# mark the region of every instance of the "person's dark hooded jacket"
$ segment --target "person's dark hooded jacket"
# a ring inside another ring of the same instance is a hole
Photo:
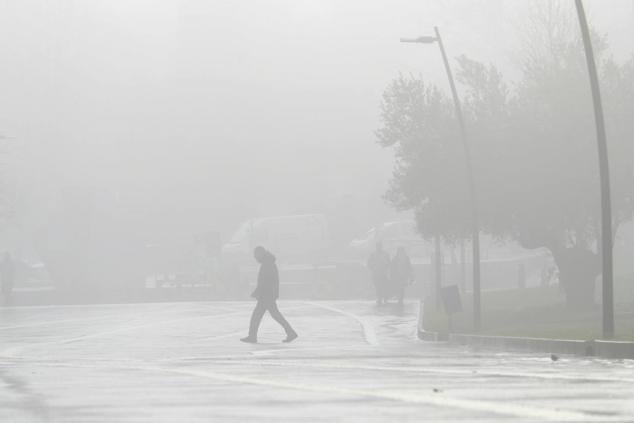
[[[267,251],[266,251],[260,265],[257,282],[257,286],[252,295],[255,298],[259,301],[274,301],[278,299],[279,295],[279,278],[278,269],[276,263],[276,259],[274,255]]]

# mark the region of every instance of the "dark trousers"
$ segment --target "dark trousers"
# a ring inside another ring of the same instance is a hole
[[[374,285],[376,294],[376,297],[377,301],[386,301],[388,297],[387,287],[388,283],[387,279],[381,278],[376,276],[373,280]]]
[[[379,283],[375,282],[375,289],[376,297],[377,301],[381,301],[384,299],[383,288]]]
[[[266,311],[268,311],[272,318],[283,327],[287,335],[295,333],[291,326],[281,313],[278,308],[275,300],[258,300],[255,308],[253,311],[250,322],[249,332],[249,336],[253,338],[257,338],[257,333],[262,319]]]
[[[403,303],[405,295],[405,288],[406,288],[404,284],[402,284],[397,287],[397,294],[399,302],[399,303]]]

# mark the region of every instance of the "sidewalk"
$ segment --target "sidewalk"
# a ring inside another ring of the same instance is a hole
[[[634,342],[591,339],[586,340],[520,336],[510,336],[491,334],[449,333],[445,331],[434,331],[426,330],[423,323],[424,317],[422,301],[419,306],[419,317],[417,330],[418,338],[424,341],[439,342],[447,342],[458,345],[501,349],[513,351],[521,351],[542,352],[552,354],[567,354],[581,356],[589,356],[612,359],[634,359]]]

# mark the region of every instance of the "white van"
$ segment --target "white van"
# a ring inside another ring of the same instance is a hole
[[[234,263],[250,263],[253,249],[260,244],[277,256],[280,261],[289,264],[313,264],[321,261],[329,246],[329,236],[327,222],[324,216],[319,214],[306,214],[250,219],[242,224],[227,243],[223,245],[222,250],[223,260]]]
[[[388,221],[368,230],[364,235],[351,241],[349,245],[353,250],[363,255],[366,255],[373,251],[377,242],[381,241],[385,250],[390,254],[394,254],[397,248],[401,246],[406,247],[409,255],[413,257],[429,257],[433,250],[430,243],[424,240],[417,231],[415,220],[399,220],[397,221]]]

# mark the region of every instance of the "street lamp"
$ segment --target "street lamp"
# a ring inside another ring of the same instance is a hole
[[[613,250],[610,174],[605,126],[599,83],[590,34],[582,0],[575,0],[576,8],[584,45],[593,101],[597,139],[601,198],[601,218],[602,222],[601,237],[602,271],[602,303],[603,325],[603,337],[608,339],[614,337],[615,332],[613,295]]]
[[[480,230],[476,186],[473,173],[473,168],[470,148],[465,128],[465,124],[460,101],[457,92],[452,72],[438,27],[435,27],[435,36],[423,36],[416,38],[401,38],[400,41],[406,43],[431,44],[437,42],[439,46],[442,58],[447,75],[452,94],[456,117],[458,121],[465,155],[465,161],[471,204],[471,217],[473,245],[472,247],[473,257],[473,304],[474,328],[477,332],[481,327],[481,296],[480,273],[480,247],[479,236]]]

